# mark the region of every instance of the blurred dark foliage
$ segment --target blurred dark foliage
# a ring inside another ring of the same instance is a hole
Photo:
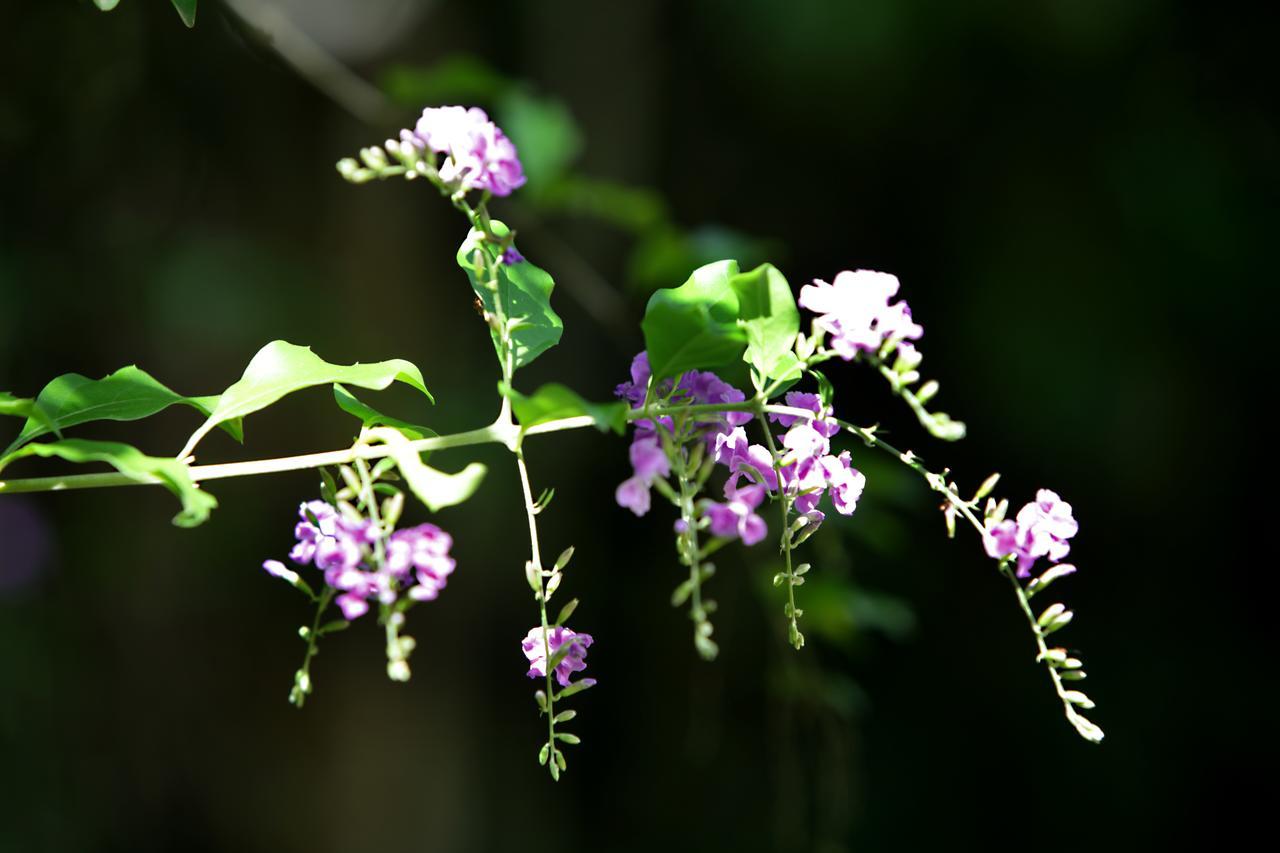
[[[573,119],[537,167],[562,176],[494,207],[522,229],[522,249],[557,276],[565,342],[520,377],[526,388],[554,379],[601,398],[626,374],[647,287],[674,273],[635,260],[647,239],[663,264],[700,253],[697,234],[733,235],[744,253],[765,245],[795,284],[857,266],[894,271],[925,329],[925,368],[972,436],[955,447],[932,444],[872,377],[834,369],[842,412],[885,429],[972,488],[995,466],[1015,506],[1045,485],[1072,501],[1083,527],[1072,554],[1081,571],[1061,589],[1079,614],[1065,639],[1085,650],[1105,744],[1092,749],[1066,726],[1013,599],[971,535],[947,542],[929,494],[888,462],[852,448],[871,485],[857,516],[813,539],[809,615],[820,638],[796,656],[785,645],[770,556],[727,549],[713,584],[722,657],[712,666],[695,658],[686,617],[666,604],[678,577],[666,514],[636,520],[609,499],[627,469],[622,443],[589,431],[530,442],[534,482],[558,488],[544,522],[546,550],[578,546],[564,589],[584,600],[573,625],[598,637],[589,659],[601,685],[577,702],[583,743],[558,787],[535,762],[540,727],[517,643],[537,615],[521,576],[525,549],[514,468],[496,449],[476,453],[493,471],[479,498],[438,518],[456,536],[459,571],[440,600],[411,614],[416,676],[406,687],[385,680],[377,629],[370,623],[327,641],[313,671],[318,692],[301,714],[285,703],[306,607],[257,566],[288,549],[294,506],[317,489],[307,473],[214,484],[223,508],[194,532],[171,528],[172,497],[152,488],[0,499],[0,851],[863,849],[1208,849],[1268,820],[1275,747],[1267,582],[1275,564],[1256,487],[1268,481],[1269,312],[1280,142],[1271,56],[1276,20],[1227,8],[1154,1],[929,4],[920,2],[471,3],[316,0],[273,4],[336,59],[399,98],[422,70],[470,56],[472,93],[518,133],[511,92]],[[332,362],[406,357],[421,365],[439,406],[388,391],[381,407],[446,432],[487,422],[495,404],[491,351],[452,255],[464,232],[456,215],[421,186],[346,186],[332,163],[412,121],[418,105],[390,100],[385,124],[363,122],[335,102],[331,84],[282,60],[286,38],[207,0],[189,32],[166,4],[128,0],[108,15],[83,2],[41,0],[6,9],[0,76],[0,387],[29,396],[62,371],[100,376],[134,361],[182,393],[212,393],[232,383],[256,348],[275,337],[309,344]],[[204,461],[338,448],[351,439],[355,424],[316,391],[249,419],[246,449],[213,435]],[[173,410],[149,421],[92,431],[173,454],[195,423]],[[640,215],[620,221],[563,201],[584,184],[634,193]]]

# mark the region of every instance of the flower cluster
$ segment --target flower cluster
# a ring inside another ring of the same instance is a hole
[[[556,678],[561,687],[569,686],[571,673],[585,670],[587,649],[593,642],[592,635],[575,632],[566,627],[558,626],[547,629],[544,643],[544,629],[539,626],[531,629],[521,643],[523,652],[530,665],[527,675],[531,678],[545,678],[547,674],[547,648],[554,659],[564,646],[569,646],[554,668]],[[596,679],[584,678],[575,683],[589,687],[596,683]]]
[[[785,450],[776,471],[769,449],[759,444],[751,444],[744,429],[740,427],[716,439],[715,459],[729,468],[730,476],[725,486],[726,503],[709,502],[706,509],[714,535],[731,536],[727,522],[731,514],[741,520],[736,532],[747,545],[753,544],[763,538],[763,522],[756,523],[750,515],[743,515],[744,506],[754,509],[765,492],[786,494],[792,499],[794,508],[813,527],[825,519],[825,514],[816,507],[825,493],[838,513],[849,515],[854,512],[865,485],[865,476],[852,466],[849,451],[831,455],[830,440],[840,429],[816,394],[788,391],[785,400],[787,407],[810,410],[816,417],[812,419],[797,415],[771,414],[769,418],[787,429],[779,442]],[[739,485],[744,478],[750,482],[746,486]]]
[[[484,190],[498,196],[506,196],[524,184],[526,179],[514,144],[489,118],[485,111],[477,107],[446,106],[426,109],[413,130],[403,130],[400,135],[402,145],[409,145],[419,150],[429,149],[447,157],[438,170],[441,181],[448,186],[463,190]]]
[[[1066,557],[1070,550],[1068,542],[1078,531],[1078,522],[1073,518],[1071,505],[1065,502],[1053,491],[1042,489],[1036,493],[1036,500],[1023,506],[1014,520],[989,519],[986,524],[984,543],[987,553],[994,558],[1015,557],[1017,564],[1017,577],[1030,577],[1032,565],[1041,557],[1047,557],[1051,563],[1058,563]]]
[[[785,398],[786,406],[812,411],[813,419],[799,415],[771,414],[770,419],[787,429],[779,440],[785,452],[776,471],[770,449],[750,442],[744,426],[753,418],[749,412],[724,412],[696,417],[680,431],[671,415],[637,421],[629,455],[634,474],[617,487],[616,502],[641,517],[651,509],[651,489],[655,481],[667,477],[671,471],[668,444],[675,446],[690,440],[701,440],[714,461],[728,469],[723,502],[704,501],[703,513],[714,536],[739,539],[751,546],[767,536],[767,525],[756,511],[767,494],[777,494],[780,489],[793,499],[795,509],[815,525],[826,517],[816,508],[823,494],[829,494],[834,509],[845,515],[854,512],[866,479],[851,463],[848,451],[832,456],[829,440],[841,429],[816,394],[789,392]],[[735,403],[745,401],[745,394],[708,371],[691,371],[655,390],[649,388],[651,374],[646,352],[641,352],[631,361],[631,380],[618,385],[614,394],[641,409],[650,396],[673,404]]]
[[[671,416],[638,420],[629,453],[634,475],[618,486],[615,496],[618,504],[639,516],[646,514],[651,506],[650,490],[655,480],[669,476],[671,468],[664,440],[678,444],[695,439],[701,440],[709,451],[714,449],[719,441],[752,419],[749,412],[724,412],[691,419],[678,425]],[[678,405],[739,403],[745,401],[745,394],[708,371],[690,371],[673,380],[665,381],[653,392],[655,399]],[[617,386],[614,394],[629,401],[635,409],[644,407],[649,390],[651,372],[646,352],[642,351],[633,359],[630,369],[631,380]]]
[[[889,304],[899,289],[898,278],[890,274],[866,270],[840,272],[832,283],[818,280],[801,288],[798,303],[818,315],[815,321],[816,327],[830,334],[832,349],[845,360],[853,359],[859,352],[878,352],[887,341],[915,340],[922,336],[923,328],[912,320],[910,308],[905,301]]]
[[[449,534],[430,523],[393,532],[378,543],[379,529],[371,520],[341,513],[327,502],[316,500],[301,505],[295,531],[296,544],[289,554],[290,560],[299,565],[313,565],[322,571],[325,583],[338,593],[335,600],[347,620],[354,620],[368,612],[370,599],[385,605],[394,605],[402,591],[413,601],[434,600],[455,568],[455,561],[448,555],[453,542]],[[269,573],[297,586],[301,578],[277,560],[266,560],[262,567]],[[382,546],[381,561],[377,560],[378,544]]]

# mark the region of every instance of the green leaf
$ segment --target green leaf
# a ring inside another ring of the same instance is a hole
[[[40,411],[32,413],[19,435],[6,451],[6,455],[32,440],[48,433],[98,420],[131,421],[148,417],[176,404],[188,405],[208,416],[218,404],[218,397],[186,397],[176,393],[136,366],[127,366],[99,380],[94,380],[79,374],[64,374],[49,382],[36,398],[34,406]],[[239,442],[243,438],[239,422],[234,420],[223,427]]]
[[[13,454],[0,460],[0,467],[12,460],[34,455],[45,458],[56,457],[75,463],[103,462],[109,464],[121,473],[143,482],[158,481],[181,499],[183,509],[173,520],[177,526],[194,527],[204,522],[218,502],[213,496],[199,488],[192,480],[188,467],[177,459],[150,457],[130,445],[114,442],[68,439],[56,442],[28,444]]]
[[[439,435],[428,427],[413,424],[381,413],[359,400],[340,384],[333,385],[335,401],[340,408],[361,420],[363,426],[367,428],[386,426],[395,428],[412,441]]]
[[[800,363],[792,351],[800,328],[800,315],[790,287],[782,273],[771,264],[766,263],[750,271],[733,276],[730,283],[739,300],[739,321],[746,334],[747,346],[744,357],[763,377],[780,381],[797,381],[802,373]]]
[[[580,130],[566,106],[556,99],[536,96],[519,89],[513,89],[504,96],[497,109],[504,130],[516,145],[530,188],[539,193],[542,187],[550,187],[563,176],[582,150],[583,142]]]
[[[113,10],[118,4],[120,0],[93,0],[98,9],[105,12]]]
[[[740,361],[745,350],[746,332],[738,325],[739,299],[729,280],[739,272],[736,261],[724,260],[698,268],[681,287],[658,290],[649,300],[642,327],[654,381],[674,376],[691,369],[714,369]]]
[[[191,437],[179,457],[186,457],[213,427],[263,409],[290,393],[310,387],[338,382],[381,391],[395,381],[401,381],[419,390],[434,402],[425,386],[419,369],[407,360],[395,359],[376,363],[345,366],[330,364],[314,354],[311,349],[276,340],[261,348],[248,365],[241,379],[224,392],[207,420]]]
[[[504,384],[499,382],[499,392],[511,400],[513,413],[524,429],[546,422],[570,417],[589,416],[600,431],[612,430],[620,436],[625,431],[629,407],[625,401],[594,403],[586,400],[571,389],[559,383],[550,383],[542,386],[528,397]]]
[[[184,23],[189,28],[194,27],[196,15],[197,0],[172,0],[172,4]]]
[[[426,465],[406,437],[397,430],[387,427],[380,427],[369,431],[369,436],[386,444],[391,450],[390,455],[412,491],[432,512],[464,502],[475,492],[486,473],[486,466],[473,462],[456,474],[447,474]]]
[[[27,398],[19,398],[7,392],[0,392],[0,416],[30,417],[34,410],[34,400]]]
[[[511,333],[516,369],[529,364],[543,352],[557,344],[563,332],[563,323],[550,304],[550,296],[555,284],[548,273],[526,260],[515,264],[498,264],[498,295],[508,318],[521,320],[520,326]],[[473,288],[488,312],[495,311],[495,295],[478,276],[473,257],[480,245],[491,261],[497,258],[497,246],[482,241],[482,232],[473,228],[460,248],[456,260],[466,272]],[[491,228],[501,238],[509,233],[508,228],[499,220],[491,220]],[[490,329],[496,351],[500,352],[500,336],[496,330]]]

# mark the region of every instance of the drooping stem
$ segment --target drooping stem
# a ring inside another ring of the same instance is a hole
[[[783,484],[780,455],[763,409],[757,411],[757,417],[765,436],[766,443],[769,450],[776,480],[781,520],[781,540],[785,563],[785,571],[788,599],[786,614],[789,619],[788,638],[791,645],[798,651],[804,644],[804,637],[798,626],[799,613],[796,608],[794,591],[796,584],[796,577],[793,570],[791,537],[789,527],[793,498]]]
[[[547,765],[552,776],[558,780],[559,772],[555,741],[555,723],[553,669],[550,664],[553,658],[549,637],[550,627],[547,609],[546,587],[541,559],[536,520],[537,511],[522,447],[517,446],[515,453],[522,488],[529,531],[532,567],[529,575],[536,576],[539,588],[536,595],[539,605],[543,644],[545,676],[545,710],[548,720],[548,758]]]
[[[1102,730],[1078,712],[1068,695],[1060,674],[1049,655],[1045,632],[1031,608],[1027,592],[1006,561],[1001,561],[1000,571],[1011,582],[1020,608],[1026,617],[1036,642],[1038,653],[1037,660],[1044,663],[1068,720],[1087,741],[1098,742],[1103,738]],[[839,419],[832,419],[845,431],[863,440],[867,445],[888,453],[919,474],[932,490],[943,496],[948,505],[955,508],[981,537],[985,535],[986,527],[973,511],[973,502],[963,499],[948,485],[945,475],[930,471],[912,451],[902,451],[876,436],[874,429],[863,428]],[[812,411],[793,407],[772,405],[764,407],[766,411],[810,419],[817,417]]]
[[[714,602],[703,602],[701,583],[712,575],[713,567],[703,562],[705,555],[699,545],[699,520],[694,501],[700,487],[696,480],[697,472],[690,470],[690,459],[684,447],[676,447],[672,453],[675,473],[679,487],[677,501],[683,528],[677,535],[677,543],[680,559],[689,569],[689,578],[678,587],[672,604],[679,604],[686,593],[690,602],[690,617],[694,623],[694,646],[704,660],[712,660],[718,655],[718,645],[711,639],[714,629],[708,615]]]
[[[335,592],[333,588],[326,585],[316,600],[317,606],[312,624],[306,632],[307,647],[302,664],[295,674],[295,683],[290,692],[289,701],[300,710],[304,705],[306,696],[310,694],[312,689],[309,668],[312,660],[318,652],[318,642],[323,614],[333,599]]]

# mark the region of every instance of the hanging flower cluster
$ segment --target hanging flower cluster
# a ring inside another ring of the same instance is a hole
[[[530,665],[527,674],[529,678],[546,678],[547,654],[549,650],[552,659],[559,658],[553,669],[555,677],[561,687],[569,687],[571,673],[585,671],[587,648],[594,642],[590,634],[575,632],[566,627],[558,626],[545,630],[545,643],[543,626],[534,626],[521,642],[523,652]],[[585,687],[593,686],[597,680],[584,677],[577,682]]]
[[[335,601],[346,620],[354,620],[368,612],[370,600],[387,606],[394,605],[402,592],[415,601],[434,600],[457,564],[449,555],[453,538],[432,523],[393,532],[380,544],[378,528],[371,520],[341,513],[326,501],[314,500],[301,505],[294,532],[297,542],[288,557],[297,565],[313,565],[322,571],[324,583],[337,593]],[[266,560],[263,565],[264,570],[295,585],[301,578],[277,560]]]

